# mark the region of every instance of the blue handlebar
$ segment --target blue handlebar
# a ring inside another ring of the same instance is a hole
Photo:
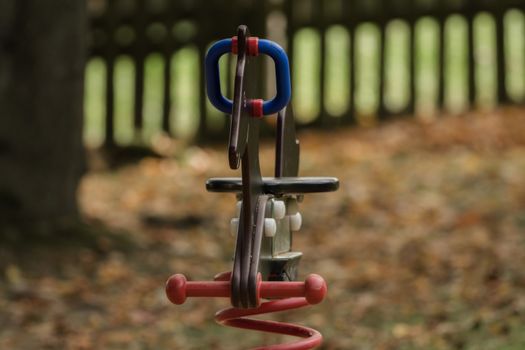
[[[290,71],[288,58],[284,50],[277,44],[271,41],[264,39],[258,39],[258,51],[271,57],[275,63],[276,81],[276,94],[274,98],[263,102],[263,115],[270,115],[278,112],[284,108],[289,102],[291,98],[291,90]],[[228,114],[232,114],[233,102],[222,95],[220,86],[219,65],[219,60],[222,55],[232,51],[232,39],[225,39],[215,42],[207,53],[205,61],[205,72],[208,98],[213,105],[219,110]]]

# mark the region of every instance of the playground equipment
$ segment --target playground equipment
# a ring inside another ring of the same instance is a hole
[[[211,178],[206,183],[207,190],[213,192],[231,192],[237,195],[237,217],[232,219],[230,225],[232,233],[237,237],[232,271],[219,274],[211,281],[188,281],[182,274],[175,274],[168,279],[166,286],[167,297],[175,304],[181,304],[189,297],[229,297],[232,307],[218,312],[215,317],[217,322],[229,326],[295,336],[301,338],[294,342],[257,348],[278,350],[310,349],[322,343],[322,335],[313,329],[293,324],[247,318],[251,316],[294,309],[321,302],[327,291],[326,283],[320,275],[310,274],[304,282],[296,282],[298,264],[302,256],[301,252],[292,251],[292,234],[300,229],[303,220],[297,206],[306,193],[335,191],[339,184],[335,177],[298,177],[299,159],[299,143],[296,138],[293,114],[287,106],[291,97],[290,73],[288,59],[283,49],[272,41],[250,37],[247,26],[239,26],[236,37],[218,41],[207,52],[205,70],[208,96],[212,104],[223,112],[231,114],[228,153],[229,164],[232,169],[241,168],[241,178]],[[269,55],[275,63],[277,95],[269,101],[249,98],[253,81],[250,74],[250,58],[260,54]],[[262,177],[259,166],[258,149],[261,117],[277,113],[275,177]],[[233,101],[226,99],[220,91],[219,58],[226,53],[237,54]],[[271,301],[261,302],[263,298]]]

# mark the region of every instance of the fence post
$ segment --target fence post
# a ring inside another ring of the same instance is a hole
[[[161,130],[172,137],[170,116],[171,106],[171,62],[171,58],[175,41],[173,39],[173,35],[171,31],[173,24],[171,19],[174,17],[170,14],[176,13],[172,2],[166,2],[165,6],[166,6],[161,16],[161,20],[167,30],[167,34],[164,41],[161,53],[164,61],[163,73],[163,86]]]
[[[145,0],[138,0],[134,16],[134,21],[133,25],[135,30],[136,35],[132,51],[134,56],[133,58],[135,69],[134,92],[134,136],[137,141],[141,139],[141,135],[143,124],[143,109],[144,87],[144,76],[146,48],[144,44],[146,43],[145,28],[146,11],[145,6]]]
[[[468,99],[470,108],[474,108],[476,104],[476,94],[477,96],[475,77],[475,59],[474,26],[474,17],[475,13],[474,8],[474,4],[472,0],[468,0],[467,3],[465,14],[467,21],[467,44],[468,50],[467,54],[468,76]]]
[[[505,14],[503,9],[498,9],[498,11],[494,14],[495,18],[496,40],[497,77],[497,91],[498,103],[508,103],[508,97],[506,87],[507,80],[506,67],[505,40],[504,16]]]
[[[325,97],[326,87],[326,50],[325,15],[324,0],[315,0],[314,10],[312,14],[314,25],[319,34],[320,43],[319,52],[319,112],[315,125],[322,127],[326,127],[329,123],[329,118],[327,114]]]
[[[416,16],[414,12],[415,0],[409,0],[409,13],[408,17],[409,33],[409,94],[408,113],[412,114],[415,113],[416,99],[416,57],[417,59],[416,40],[415,30],[416,22]]]
[[[439,25],[438,34],[438,48],[439,52],[438,67],[438,86],[437,105],[440,110],[444,109],[445,103],[445,76],[446,54],[446,42],[445,38],[446,34],[446,19],[445,15],[440,15],[438,19],[438,27]]]
[[[116,21],[115,2],[113,1],[108,1],[105,15],[104,28],[108,43],[105,48],[104,53],[107,68],[106,73],[105,102],[106,108],[104,147],[111,147],[115,145],[114,132],[114,67],[116,56],[116,44],[114,40],[114,35],[116,26],[115,19]]]
[[[386,35],[387,23],[386,19],[382,19],[379,24],[380,37],[379,40],[379,73],[378,96],[378,110],[377,114],[379,119],[383,120],[387,119],[387,112],[385,103],[385,99],[386,65],[385,67],[386,59]]]
[[[355,56],[356,58],[356,34],[355,36],[356,28],[356,18],[355,14],[356,8],[355,1],[343,1],[343,19],[345,22],[345,27],[349,34],[349,46],[348,50],[349,70],[349,93],[348,97],[349,101],[347,111],[342,118],[343,125],[355,125],[356,123],[355,98],[356,82]]]

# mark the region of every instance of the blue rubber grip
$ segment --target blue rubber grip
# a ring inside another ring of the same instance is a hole
[[[275,63],[276,81],[276,95],[273,99],[263,102],[263,115],[270,115],[278,112],[284,108],[289,102],[291,98],[291,86],[289,62],[285,51],[277,44],[271,41],[264,39],[258,39],[258,50],[260,54],[265,54],[271,57]],[[205,71],[207,92],[209,100],[216,108],[224,113],[231,114],[233,107],[233,102],[222,95],[220,85],[219,64],[219,60],[222,55],[231,52],[232,46],[232,39],[224,39],[214,43],[207,53],[205,61]]]

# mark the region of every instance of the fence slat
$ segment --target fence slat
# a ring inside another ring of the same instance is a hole
[[[140,54],[135,56],[134,64],[135,68],[134,96],[134,122],[135,134],[136,138],[140,133],[143,127],[143,110],[144,88],[144,77],[145,61],[143,56],[144,55]]]
[[[506,87],[507,76],[506,71],[505,39],[504,26],[504,13],[500,12],[495,14],[496,43],[497,77],[497,91],[498,103],[508,103],[508,97]]]
[[[438,56],[439,54],[438,63],[438,68],[437,105],[439,109],[444,109],[445,105],[445,77],[446,55],[446,47],[445,43],[446,31],[446,19],[444,16],[440,16],[438,22],[438,51],[439,49]]]
[[[207,116],[206,101],[203,95],[205,95],[204,91],[206,91],[205,81],[205,77],[202,70],[199,76],[199,91],[201,92],[199,100],[199,113],[200,119],[199,117],[198,137],[202,139],[207,137],[209,133],[207,122]],[[204,60],[206,49],[204,42],[198,45],[199,63],[199,67],[204,67]]]
[[[470,10],[467,14],[467,52],[468,86],[468,101],[471,108],[474,108],[476,104],[476,97],[477,93],[476,88],[476,78],[475,74],[476,68],[475,64],[476,62],[475,58],[474,25],[474,15]]]
[[[170,112],[172,107],[171,100],[171,71],[172,67],[171,60],[171,55],[168,51],[163,54],[164,63],[163,76],[163,93],[162,116],[162,129],[166,134],[170,135],[172,134],[171,129]]]
[[[112,146],[115,144],[114,133],[115,135],[114,128],[114,57],[107,57],[106,65],[107,79],[106,77],[105,100],[106,107],[105,130],[105,139],[104,146]]]
[[[104,146],[107,147],[115,146],[114,115],[114,102],[115,98],[114,89],[114,68],[117,50],[116,44],[114,41],[114,34],[116,26],[115,9],[115,2],[111,1],[108,2],[104,20],[102,25],[101,30],[105,35],[106,39],[106,45],[103,50],[104,58],[106,61],[106,70],[105,109],[106,113],[105,124],[105,135]]]
[[[326,127],[329,123],[328,117],[325,104],[326,78],[326,33],[324,25],[324,1],[322,0],[315,1],[314,10],[312,14],[314,17],[315,27],[319,35],[320,42],[319,63],[320,63],[319,70],[319,115],[316,121],[318,126]]]
[[[417,53],[416,48],[415,22],[415,21],[411,19],[409,22],[409,100],[407,108],[407,113],[411,114],[415,112],[416,97],[416,57]]]
[[[378,96],[378,115],[380,120],[383,120],[387,118],[387,111],[385,103],[386,64],[386,37],[387,23],[383,21],[380,25],[379,31],[380,35],[379,40],[379,73]]]
[[[145,33],[146,20],[147,20],[145,12],[145,0],[138,0],[136,10],[137,13],[142,13],[142,16],[134,16],[134,23],[135,37],[133,51],[135,71],[134,94],[134,116],[133,121],[135,130],[135,139],[138,139],[143,127],[143,110],[144,88],[144,77],[146,48],[145,46],[148,42]]]
[[[356,49],[356,42],[355,27],[348,27],[350,40],[348,57],[350,61],[349,70],[349,99],[348,110],[344,118],[345,124],[356,124],[357,121],[356,116],[356,106],[355,102],[356,98],[356,56],[357,58]]]

